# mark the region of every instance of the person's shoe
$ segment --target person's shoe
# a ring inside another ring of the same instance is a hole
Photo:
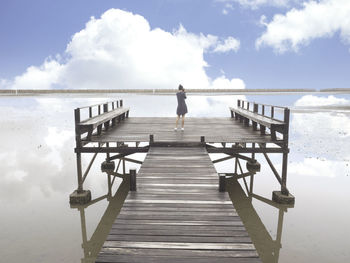
[[[182,126],[181,131],[184,131],[184,128]]]
[[[176,128],[175,126],[174,131],[177,131],[177,127]]]

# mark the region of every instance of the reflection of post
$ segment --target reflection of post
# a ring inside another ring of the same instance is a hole
[[[88,242],[87,235],[86,225],[85,214],[85,208],[83,207],[79,207],[78,209],[80,213],[81,226],[82,240],[83,244],[82,245],[84,254],[84,258],[88,258],[89,254],[88,245],[87,247]]]
[[[284,211],[281,209],[279,209],[279,214],[277,230],[276,242],[275,251],[275,256],[277,260],[276,263],[278,262],[279,255],[281,246],[282,232],[283,225]]]
[[[120,186],[114,196],[113,196],[108,200],[109,202],[107,207],[90,239],[88,241],[87,232],[86,222],[85,215],[85,211],[89,206],[98,202],[104,200],[105,196],[95,199],[87,204],[82,206],[75,206],[71,208],[78,208],[80,215],[81,226],[82,236],[82,245],[84,257],[81,261],[83,263],[91,263],[95,262],[97,256],[102,246],[105,241],[114,222],[121,208],[128,193],[127,183],[124,181]]]
[[[232,180],[228,180],[230,185],[227,189],[234,204],[236,210],[238,214],[242,220],[259,254],[259,255],[263,262],[276,263],[278,262],[281,245],[283,222],[283,218],[284,212],[287,208],[272,201],[268,199],[253,194],[253,197],[261,201],[271,205],[279,209],[279,215],[277,229],[277,235],[276,240],[273,240],[269,232],[264,225],[252,204],[251,199],[246,195],[239,182],[234,179],[230,179]]]

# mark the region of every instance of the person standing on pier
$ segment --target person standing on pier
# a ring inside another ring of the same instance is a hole
[[[182,118],[182,125],[181,130],[184,131],[184,125],[185,115],[187,112],[187,106],[185,102],[186,97],[186,93],[182,85],[180,84],[178,88],[180,90],[176,93],[178,104],[176,114],[177,112],[177,116],[176,123],[174,130],[177,131],[178,122],[180,118],[180,115]]]

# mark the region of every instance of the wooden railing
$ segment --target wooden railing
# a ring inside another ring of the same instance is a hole
[[[231,117],[244,122],[246,126],[250,126],[250,122],[254,130],[259,130],[262,135],[266,135],[266,128],[270,128],[270,134],[273,140],[277,141],[276,131],[283,135],[283,144],[288,146],[289,121],[290,115],[290,111],[287,107],[283,107],[271,105],[252,102],[241,100],[237,100],[237,108],[230,108],[231,112]]]

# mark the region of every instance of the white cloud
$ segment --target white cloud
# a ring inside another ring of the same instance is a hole
[[[223,10],[223,14],[227,14],[229,10],[229,9],[233,9],[231,3],[236,3],[242,6],[243,7],[253,9],[257,9],[262,6],[284,7],[286,7],[290,6],[290,4],[294,2],[298,2],[300,0],[217,0],[217,2],[221,2],[225,3],[225,6]]]
[[[290,162],[288,169],[290,174],[296,174],[304,176],[317,176],[330,177],[332,178],[338,176],[344,177],[343,176],[349,175],[349,167],[342,161],[336,161],[324,159],[316,158],[306,158],[300,162]]]
[[[237,52],[240,47],[240,41],[232,37],[228,37],[224,42],[217,45],[213,51],[215,54],[215,52],[220,53],[225,53],[231,51],[231,50]]]
[[[332,37],[335,33],[340,32],[341,38],[345,44],[350,44],[350,1],[346,0],[321,0],[319,1],[311,1],[303,3],[303,8],[299,9],[293,8],[284,15],[280,14],[275,15],[271,22],[267,22],[264,16],[262,17],[261,24],[265,26],[266,30],[256,41],[256,47],[259,48],[262,46],[272,46],[276,52],[283,53],[290,50],[296,52],[299,50],[300,46],[307,45],[313,40],[319,38],[327,38]]]
[[[22,75],[15,78],[12,82],[11,88],[33,89],[68,88],[140,88],[145,89],[168,88],[176,88],[179,83],[189,88],[210,88],[213,82],[207,75],[204,69],[208,66],[204,58],[204,52],[220,52],[237,51],[239,47],[239,41],[231,37],[221,40],[218,36],[190,33],[181,25],[171,33],[158,28],[151,29],[147,20],[142,16],[116,9],[109,9],[99,19],[93,18],[87,23],[84,29],[74,35],[68,45],[63,59],[59,56],[54,59],[50,59],[44,62],[40,67],[32,66]]]
[[[338,98],[331,95],[327,97],[320,97],[312,95],[306,95],[296,101],[294,105],[299,107],[310,106],[321,106],[340,105],[350,105],[350,101],[344,98]]]

